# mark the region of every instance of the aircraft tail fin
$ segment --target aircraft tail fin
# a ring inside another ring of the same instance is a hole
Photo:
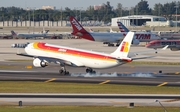
[[[94,32],[92,28],[89,28],[89,32]]]
[[[72,26],[73,30],[73,32],[71,33],[75,34],[79,32],[84,33],[86,33],[87,32],[77,20],[72,16],[70,16],[70,22]]]
[[[119,29],[121,32],[128,32],[130,31],[126,28],[128,27],[126,27],[121,23],[123,22],[117,22]]]
[[[13,30],[11,32],[12,36],[17,36],[17,32],[16,34]]]
[[[73,32],[70,34],[77,36],[78,36],[85,39],[89,40],[94,41],[94,39],[90,33],[86,31],[78,21],[72,16],[70,16],[70,19],[69,17],[71,25],[73,29]]]
[[[48,34],[49,30],[45,30],[45,34]]]
[[[123,40],[117,49],[112,53],[110,54],[113,55],[121,59],[123,58],[124,59],[128,59],[128,55],[132,41],[134,36],[134,32],[128,32],[128,33]]]

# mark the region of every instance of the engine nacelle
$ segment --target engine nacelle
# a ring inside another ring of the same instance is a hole
[[[136,39],[133,39],[132,42],[133,45],[139,45],[140,41]]]
[[[180,48],[170,48],[171,51],[176,51],[180,50]]]
[[[35,58],[33,61],[33,65],[36,67],[46,67],[47,65],[47,63],[43,61],[38,58]]]

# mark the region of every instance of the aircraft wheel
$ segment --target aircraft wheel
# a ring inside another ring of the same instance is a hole
[[[108,46],[114,46],[114,44],[109,43]]]
[[[87,68],[86,71],[86,73],[92,73],[93,70],[91,68]]]
[[[59,70],[60,75],[65,75],[66,71],[65,71],[61,69],[62,70]]]
[[[96,71],[92,71],[91,75],[92,74],[96,74]]]
[[[118,44],[120,43],[116,44],[117,48],[120,44]]]

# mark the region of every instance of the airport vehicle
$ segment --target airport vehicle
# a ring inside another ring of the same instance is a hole
[[[180,40],[155,40],[150,42],[145,46],[148,48],[152,48],[156,49],[165,47],[167,45],[169,46],[167,47],[171,49],[169,50],[176,51],[180,50]]]
[[[29,34],[21,33],[15,33],[12,29],[11,34],[14,35],[12,36],[17,38],[22,37],[28,39],[32,38],[35,39],[38,37],[46,37],[47,33],[50,31],[48,30],[47,30],[41,33],[33,33]]]
[[[108,46],[114,46],[113,42],[114,43],[116,43],[116,46],[120,46],[119,45],[125,36],[126,36],[127,32],[114,33],[106,32],[87,32],[77,20],[72,16],[70,16],[70,22],[73,29],[72,35],[74,35],[88,40],[93,41],[103,42],[104,44],[108,44]],[[161,39],[155,34],[153,34],[149,32],[146,33],[142,32],[138,33],[140,32],[136,33],[135,32],[136,38],[133,39],[132,44],[138,45],[140,41],[141,42],[151,42],[149,41],[154,40]]]
[[[113,53],[109,54],[102,53],[98,52],[90,51],[79,49],[62,46],[53,45],[45,43],[39,42],[29,43],[25,49],[26,54],[16,54],[18,55],[30,57],[34,57],[33,64],[36,67],[44,67],[48,66],[48,63],[53,62],[57,64],[60,64],[61,68],[58,72],[62,75],[66,75],[70,73],[65,69],[65,65],[67,65],[75,67],[87,67],[86,72],[91,74],[95,74],[96,72],[92,69],[100,69],[113,67],[121,65],[132,61],[138,59],[142,59],[147,58],[149,57],[134,58],[128,57],[131,43],[134,36],[134,32],[129,32],[120,45]],[[132,57],[133,56],[138,55],[138,53],[133,53]],[[155,51],[154,49],[153,52]]]

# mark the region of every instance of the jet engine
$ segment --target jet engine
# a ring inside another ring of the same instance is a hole
[[[139,45],[140,41],[136,39],[133,39],[132,44],[135,45]]]
[[[47,66],[47,62],[45,62],[38,58],[35,58],[33,61],[33,65],[36,67],[46,67]]]
[[[170,48],[171,51],[176,51],[180,50],[180,48]]]

